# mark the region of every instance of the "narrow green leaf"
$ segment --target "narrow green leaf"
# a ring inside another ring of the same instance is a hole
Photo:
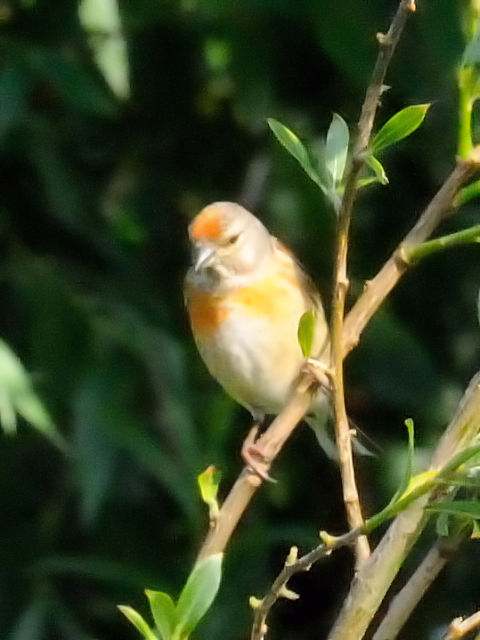
[[[173,632],[177,623],[177,616],[174,602],[173,601],[169,594],[160,591],[146,590],[145,592],[149,601],[152,614],[157,628],[161,636],[161,640],[171,640]]]
[[[111,90],[121,99],[127,99],[130,95],[129,69],[128,56],[126,42],[123,36],[120,12],[117,0],[81,0],[78,11],[80,23],[89,37],[89,44],[92,50],[97,64]]]
[[[472,525],[472,532],[470,537],[473,539],[480,539],[480,525],[478,520],[473,520]]]
[[[158,640],[156,635],[142,616],[136,610],[129,606],[125,605],[118,605],[118,608],[122,613],[140,633],[146,640]]]
[[[366,161],[367,165],[374,171],[375,175],[376,181],[383,185],[388,184],[389,180],[382,165],[376,157],[372,155],[368,155]]]
[[[422,123],[431,104],[426,104],[412,105],[403,109],[397,113],[387,121],[373,139],[371,146],[372,154],[376,154],[381,150],[399,141],[414,132]]]
[[[428,507],[428,510],[433,512],[446,513],[459,517],[464,517],[476,520],[480,518],[480,501],[468,500],[459,500],[457,501],[443,501],[435,504]]]
[[[66,449],[66,444],[57,430],[53,421],[44,405],[34,390],[30,376],[17,356],[4,341],[0,339],[0,422],[5,431],[14,433],[16,426],[16,414],[18,414],[61,449]]]
[[[177,618],[177,626],[175,629],[175,636],[180,638],[187,637],[194,630],[198,623],[205,614],[211,605],[218,591],[220,583],[222,568],[221,569],[223,554],[220,553],[209,556],[197,564],[193,569],[181,593],[178,601],[176,610]]]
[[[281,145],[295,158],[313,182],[317,184],[325,194],[328,194],[328,188],[315,169],[310,156],[306,148],[300,140],[297,135],[280,122],[268,117],[267,121],[270,128]]]
[[[334,114],[329,128],[327,133],[325,149],[325,163],[328,171],[332,178],[332,183],[334,188],[341,182],[344,172],[347,158],[349,141],[349,130],[347,124],[340,115]]]
[[[219,485],[221,478],[221,473],[215,466],[211,465],[204,471],[198,475],[197,480],[202,499],[206,504],[210,504],[216,500]]]
[[[399,495],[402,496],[407,489],[411,481],[413,473],[414,455],[414,424],[412,419],[409,418],[404,421],[408,431],[408,441],[407,462],[404,477],[401,484],[399,488]]]
[[[461,189],[457,194],[454,201],[455,206],[458,207],[462,205],[471,200],[480,196],[480,180],[476,180]]]
[[[301,317],[298,326],[297,336],[302,352],[305,357],[310,357],[313,346],[314,334],[316,319],[316,315],[314,311],[306,311]]]
[[[378,178],[375,176],[371,175],[371,176],[360,178],[357,181],[357,186],[359,189],[363,188],[372,184],[375,184],[379,182]]]

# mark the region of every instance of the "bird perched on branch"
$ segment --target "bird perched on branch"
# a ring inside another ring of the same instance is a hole
[[[293,255],[254,215],[238,204],[227,202],[216,202],[203,208],[188,227],[192,249],[192,263],[185,280],[185,300],[196,345],[210,373],[236,401],[248,410],[257,424],[261,424],[266,414],[278,414],[288,401],[305,360],[297,335],[300,318],[307,312],[313,312],[314,326],[312,354],[316,355],[328,349],[328,329],[320,297],[313,284]],[[242,455],[248,466],[258,473],[257,461],[262,454],[253,444],[243,448]],[[326,394],[318,393],[312,408],[314,414],[326,416]],[[320,444],[328,449],[327,441]],[[320,441],[320,431],[315,429]]]

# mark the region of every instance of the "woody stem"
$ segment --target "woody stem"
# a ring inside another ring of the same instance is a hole
[[[356,199],[358,178],[364,163],[364,158],[370,139],[376,113],[381,95],[384,88],[384,81],[387,69],[406,22],[408,14],[416,9],[413,0],[402,0],[387,33],[378,35],[379,52],[362,108],[349,172],[347,177],[344,194],[338,212],[336,261],[334,279],[333,310],[331,328],[332,350],[333,390],[336,434],[343,488],[343,494],[348,521],[351,529],[363,525],[363,518],[355,478],[349,425],[345,405],[343,373],[343,353],[342,338],[344,321],[346,296],[348,288],[347,265],[349,232],[353,208]],[[369,546],[366,537],[359,537],[356,542],[356,551],[357,567],[369,554]]]

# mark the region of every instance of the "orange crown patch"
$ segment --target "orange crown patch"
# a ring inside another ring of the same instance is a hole
[[[195,217],[190,226],[190,235],[193,240],[206,239],[216,239],[220,237],[222,231],[222,227],[220,219],[214,207],[206,207]]]

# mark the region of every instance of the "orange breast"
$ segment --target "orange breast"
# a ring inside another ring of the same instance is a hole
[[[289,260],[281,264],[276,274],[263,280],[255,282],[250,286],[240,288],[219,296],[203,290],[192,287],[186,290],[187,304],[193,331],[198,336],[202,335],[207,337],[233,314],[240,320],[246,316],[255,317],[263,317],[266,322],[281,326],[285,320],[290,321],[292,312],[295,319],[300,317],[304,310],[304,300],[300,290],[301,285],[298,281],[294,263]]]
[[[240,306],[245,314],[256,316],[261,316],[268,318],[278,316],[284,312],[289,303],[287,290],[289,283],[275,278],[269,278],[255,284],[254,286],[242,288],[232,294],[232,301]]]
[[[209,334],[215,330],[229,315],[230,311],[225,304],[224,297],[216,296],[209,292],[198,289],[192,289],[188,291],[187,300],[187,306],[193,331],[197,334]]]

